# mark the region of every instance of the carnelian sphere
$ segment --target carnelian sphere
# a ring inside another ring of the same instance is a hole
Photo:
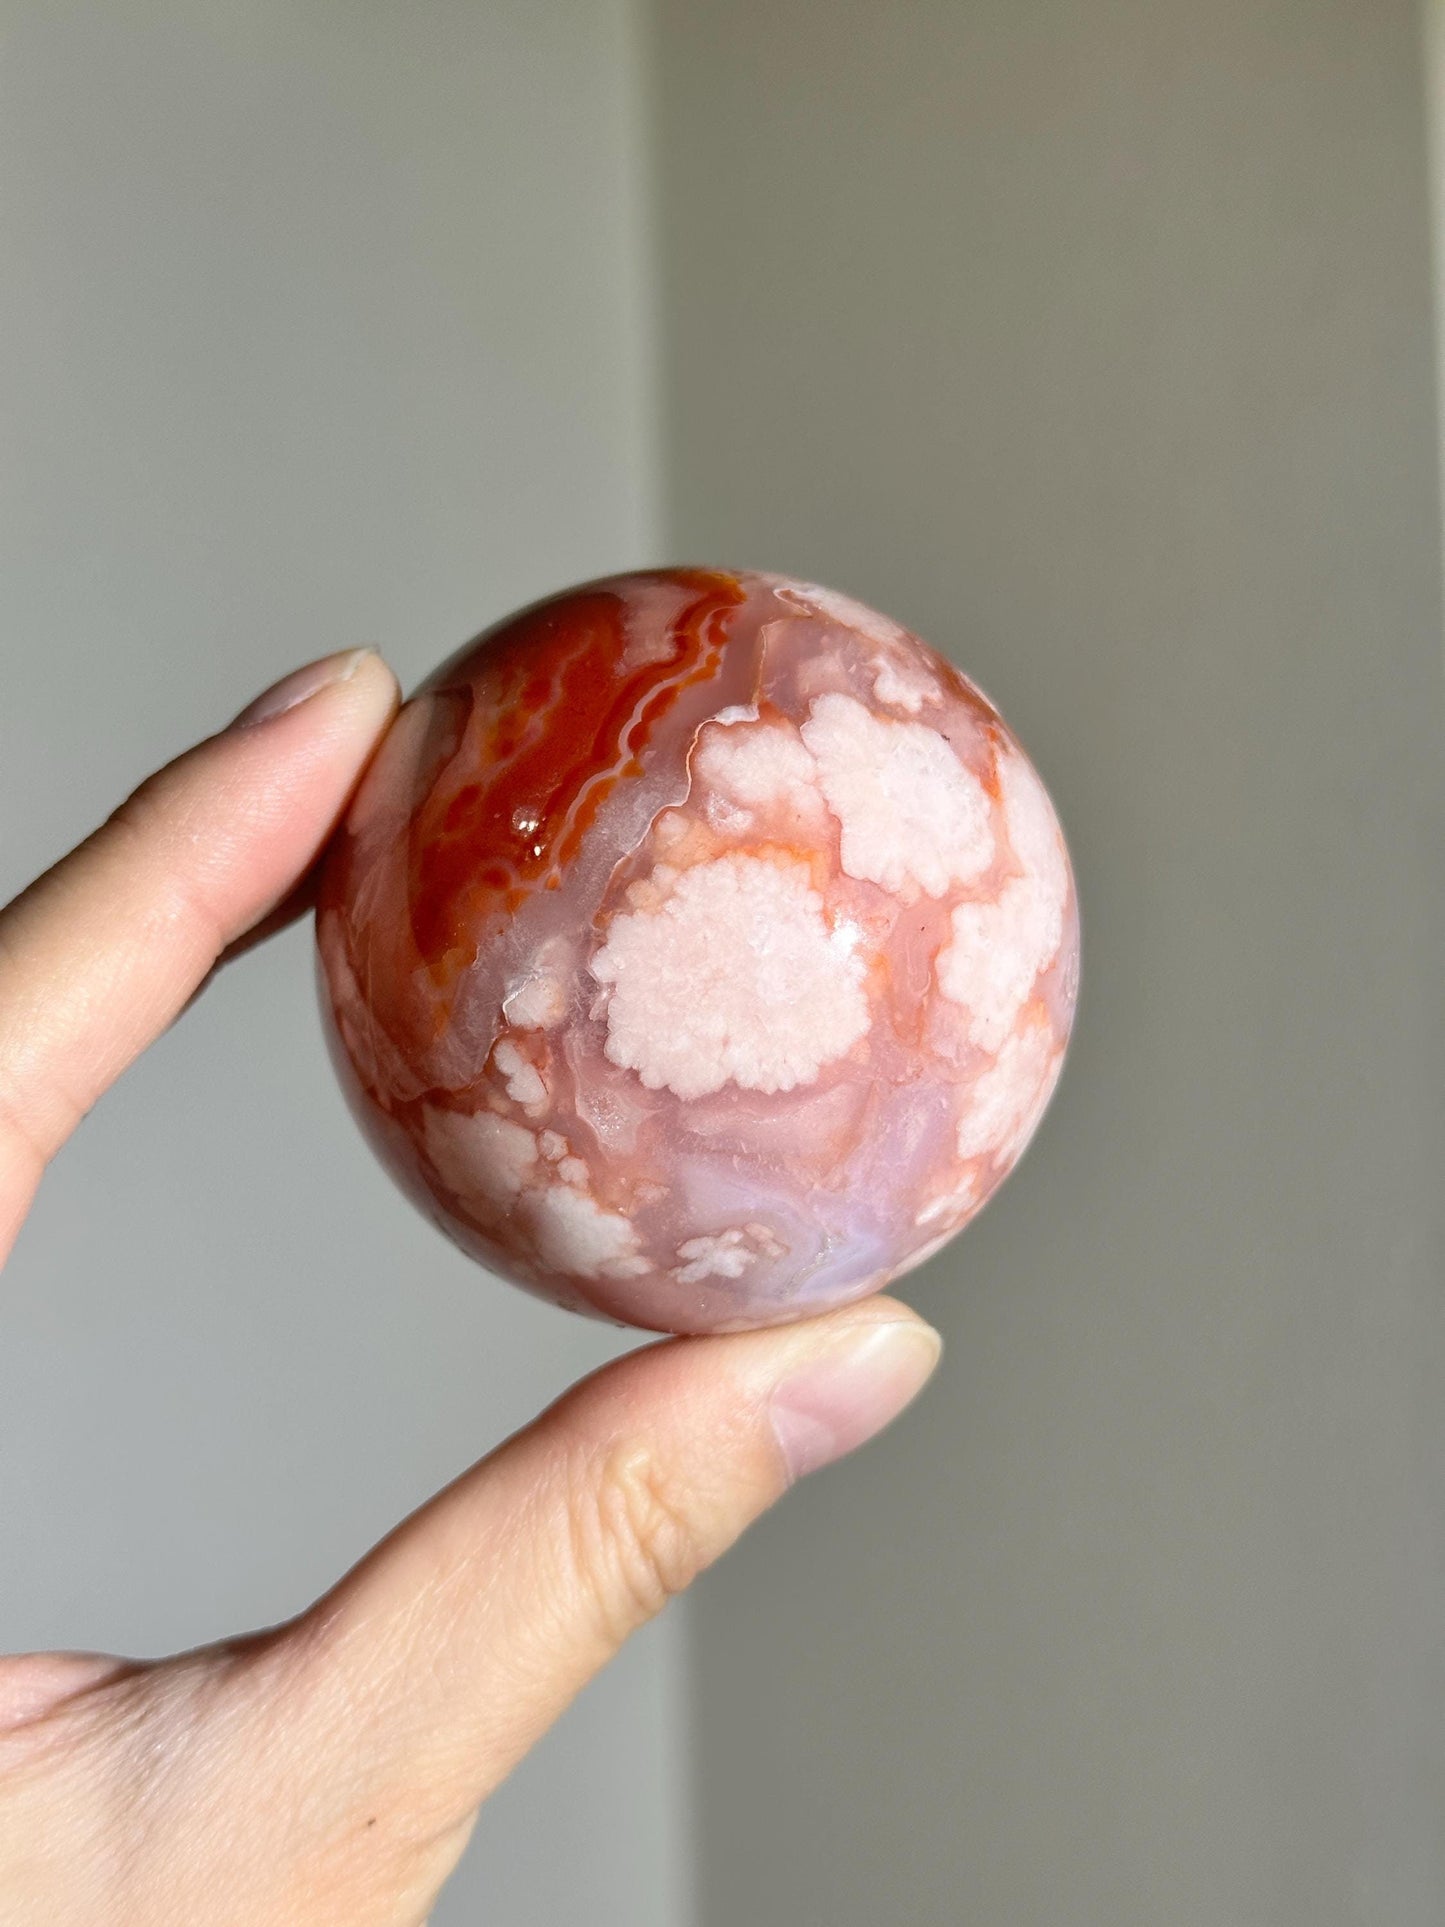
[[[339,1074],[372,1145],[406,1191],[460,1246],[493,1270],[566,1306],[661,1331],[723,1330],[789,1320],[867,1294],[926,1258],[976,1213],[1018,1160],[1054,1089],[1073,1016],[1079,932],[1070,864],[1048,794],[994,707],[955,667],[889,619],[821,586],[755,573],[672,569],[623,575],[567,591],[499,623],[437,670],[400,712],[361,786],[325,865],[317,920],[323,995]]]

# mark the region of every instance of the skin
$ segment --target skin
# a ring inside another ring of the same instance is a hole
[[[653,1344],[594,1374],[402,1523],[308,1610],[279,1627],[153,1663],[59,1653],[0,1658],[0,1918],[13,1927],[90,1923],[381,1924],[422,1923],[464,1846],[479,1805],[621,1643],[726,1549],[795,1479],[876,1433],[922,1386],[938,1357],[938,1337],[900,1303],[880,1298],[788,1329]],[[266,716],[251,713],[150,778],[97,833],[0,913],[0,1261],[8,1252],[50,1159],[111,1082],[181,1013],[217,966],[308,906],[308,875],[398,703],[394,678],[373,653],[352,652],[289,678]]]

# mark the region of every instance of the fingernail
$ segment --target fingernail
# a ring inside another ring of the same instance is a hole
[[[368,648],[357,648],[328,656],[298,669],[271,686],[239,713],[230,726],[234,729],[249,727],[268,721],[298,706],[326,688],[353,678],[365,660],[376,652]]]
[[[908,1405],[931,1376],[940,1356],[942,1340],[932,1328],[911,1320],[892,1320],[860,1328],[783,1382],[773,1391],[770,1418],[792,1482],[844,1455],[877,1434]]]

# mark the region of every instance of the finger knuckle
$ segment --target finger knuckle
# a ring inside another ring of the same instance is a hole
[[[707,1562],[701,1526],[691,1494],[649,1446],[635,1441],[612,1446],[594,1469],[572,1509],[573,1547],[577,1567],[601,1612],[607,1636],[617,1641],[658,1613],[671,1597],[686,1589]]]
[[[129,845],[145,851],[169,832],[170,771],[160,771],[148,777],[113,810],[104,827],[104,833],[112,843]]]

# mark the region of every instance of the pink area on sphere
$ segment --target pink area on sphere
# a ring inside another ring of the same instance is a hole
[[[721,1330],[793,1319],[866,1294],[923,1260],[974,1216],[1016,1163],[1053,1093],[1072,1020],[1078,973],[1078,916],[1070,865],[1052,804],[1027,758],[988,700],[948,662],[887,618],[830,590],[776,576],[681,569],[623,575],[572,590],[509,618],[443,665],[405,706],[367,774],[327,861],[317,919],[323,993],[338,1069],[372,1145],[411,1197],[464,1249],[501,1275],[572,1308],[663,1331]]]

